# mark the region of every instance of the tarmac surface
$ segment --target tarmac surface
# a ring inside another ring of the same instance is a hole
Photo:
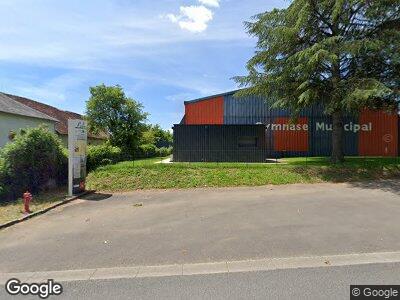
[[[174,299],[286,299],[350,299],[350,284],[399,284],[400,264],[395,264],[374,264],[333,267],[306,268],[218,274],[208,274],[188,276],[177,276],[138,278],[62,282],[63,294],[49,299]],[[38,299],[38,296],[9,296],[0,284],[0,299]]]
[[[73,270],[200,263],[241,260],[387,252],[400,251],[400,194],[398,180],[373,183],[270,186],[238,188],[142,191],[123,194],[95,194],[56,209],[48,213],[0,231],[0,273]]]

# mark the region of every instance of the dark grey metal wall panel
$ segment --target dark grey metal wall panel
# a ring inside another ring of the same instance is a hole
[[[267,156],[266,151],[265,130],[265,126],[261,125],[176,125],[174,127],[174,137],[173,160],[177,162],[264,162]],[[239,148],[239,137],[257,137],[257,148]]]
[[[310,140],[310,144],[312,148],[312,156],[326,156],[330,155],[332,142],[331,139],[331,132],[323,130],[316,130],[317,123],[322,123],[333,124],[330,118],[325,117],[319,118],[313,118],[310,123],[310,133],[311,131]]]
[[[250,124],[265,123],[265,119],[269,114],[269,108],[264,98],[254,96],[250,96],[243,98],[238,99],[232,95],[228,95],[224,97],[224,124],[230,125],[231,124]]]
[[[331,155],[332,143],[332,121],[330,117],[325,117],[321,118],[311,118],[311,127],[312,133],[310,139],[310,146],[312,147],[311,156],[327,156]],[[354,156],[358,155],[358,134],[350,131],[344,131],[343,138],[344,139],[343,146],[344,146],[343,151],[345,155],[350,156]],[[357,123],[357,119],[354,117],[346,117],[342,120],[344,124]],[[324,124],[325,130],[322,129],[322,124]]]
[[[174,125],[174,138],[173,159],[177,162],[263,162],[268,158],[273,158],[315,156],[329,156],[331,153],[331,147],[332,143],[331,138],[332,134],[330,130],[332,123],[330,118],[327,117],[323,118],[309,118],[309,146],[308,151],[304,152],[298,151],[278,151],[274,150],[274,142],[273,133],[266,130],[264,125]],[[358,155],[358,134],[353,132],[344,131],[344,154],[348,156]],[[257,137],[257,147],[249,149],[239,147],[239,137]],[[356,118],[345,118],[344,123],[356,122]],[[322,123],[325,129],[321,129]]]
[[[234,94],[230,94],[224,96],[224,124],[228,125],[233,124],[237,125],[244,124],[254,124],[261,123],[265,124],[267,119],[271,117],[291,117],[291,111],[287,109],[277,108],[271,108],[271,105],[266,98],[255,96],[248,96],[241,98],[234,97]],[[300,116],[313,116],[313,107],[302,109]]]

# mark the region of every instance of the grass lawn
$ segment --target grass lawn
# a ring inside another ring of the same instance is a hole
[[[34,195],[32,201],[30,205],[30,209],[34,212],[48,207],[56,203],[60,202],[66,197],[67,191],[66,187],[47,192],[44,192],[38,195]],[[0,203],[0,224],[2,224],[24,216],[23,211],[23,201],[21,198],[16,201],[10,202]]]
[[[238,186],[253,186],[271,184],[309,183],[328,182],[340,182],[378,179],[400,177],[400,158],[375,158],[347,157],[345,163],[337,165],[332,165],[327,158],[287,158],[281,163],[257,163],[253,164],[241,163],[188,163],[154,164],[162,158],[126,162],[122,162],[115,165],[101,167],[89,174],[87,180],[88,189],[113,192],[141,189],[155,189],[178,188]]]

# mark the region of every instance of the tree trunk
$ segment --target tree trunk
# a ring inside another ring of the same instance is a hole
[[[332,150],[331,159],[332,163],[340,163],[344,161],[343,148],[343,126],[342,113],[341,111],[337,111],[333,113],[332,118],[333,123],[332,132]]]

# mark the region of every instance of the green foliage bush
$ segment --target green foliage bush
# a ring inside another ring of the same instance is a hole
[[[140,144],[154,144],[157,148],[161,148],[165,147],[168,148],[172,146],[173,142],[173,137],[171,133],[167,130],[163,130],[159,125],[147,125],[145,130],[142,135],[140,142]]]
[[[160,157],[164,157],[168,156],[172,154],[172,147],[160,147],[162,148],[157,148],[156,151],[157,152],[156,156]]]
[[[0,157],[0,201],[1,203],[1,199],[5,199],[6,198],[8,193],[8,189],[6,185],[5,184],[6,174],[5,170],[4,159]]]
[[[0,154],[0,190],[1,200],[8,199],[15,199],[21,196],[24,191],[28,190],[33,193],[36,193],[43,189],[55,184],[59,185],[66,183],[68,171],[68,160],[64,150],[60,141],[56,135],[50,132],[44,127],[38,127],[24,130],[17,134],[12,142],[7,144],[2,150]]]
[[[135,159],[138,158],[144,158],[161,157],[165,157],[171,154],[172,152],[172,147],[164,147],[158,148],[153,144],[144,144],[139,146],[139,151],[136,155]]]
[[[144,145],[140,145],[139,148],[138,158],[148,158],[155,157],[156,155],[156,150],[157,150],[155,145],[153,144],[142,144]]]
[[[104,165],[113,164],[119,162],[123,157],[121,149],[118,147],[114,147],[107,143],[93,146],[88,146],[87,157],[87,171],[93,170],[100,166]]]
[[[101,165],[108,165],[113,164],[113,161],[110,159],[104,159],[101,161]]]

